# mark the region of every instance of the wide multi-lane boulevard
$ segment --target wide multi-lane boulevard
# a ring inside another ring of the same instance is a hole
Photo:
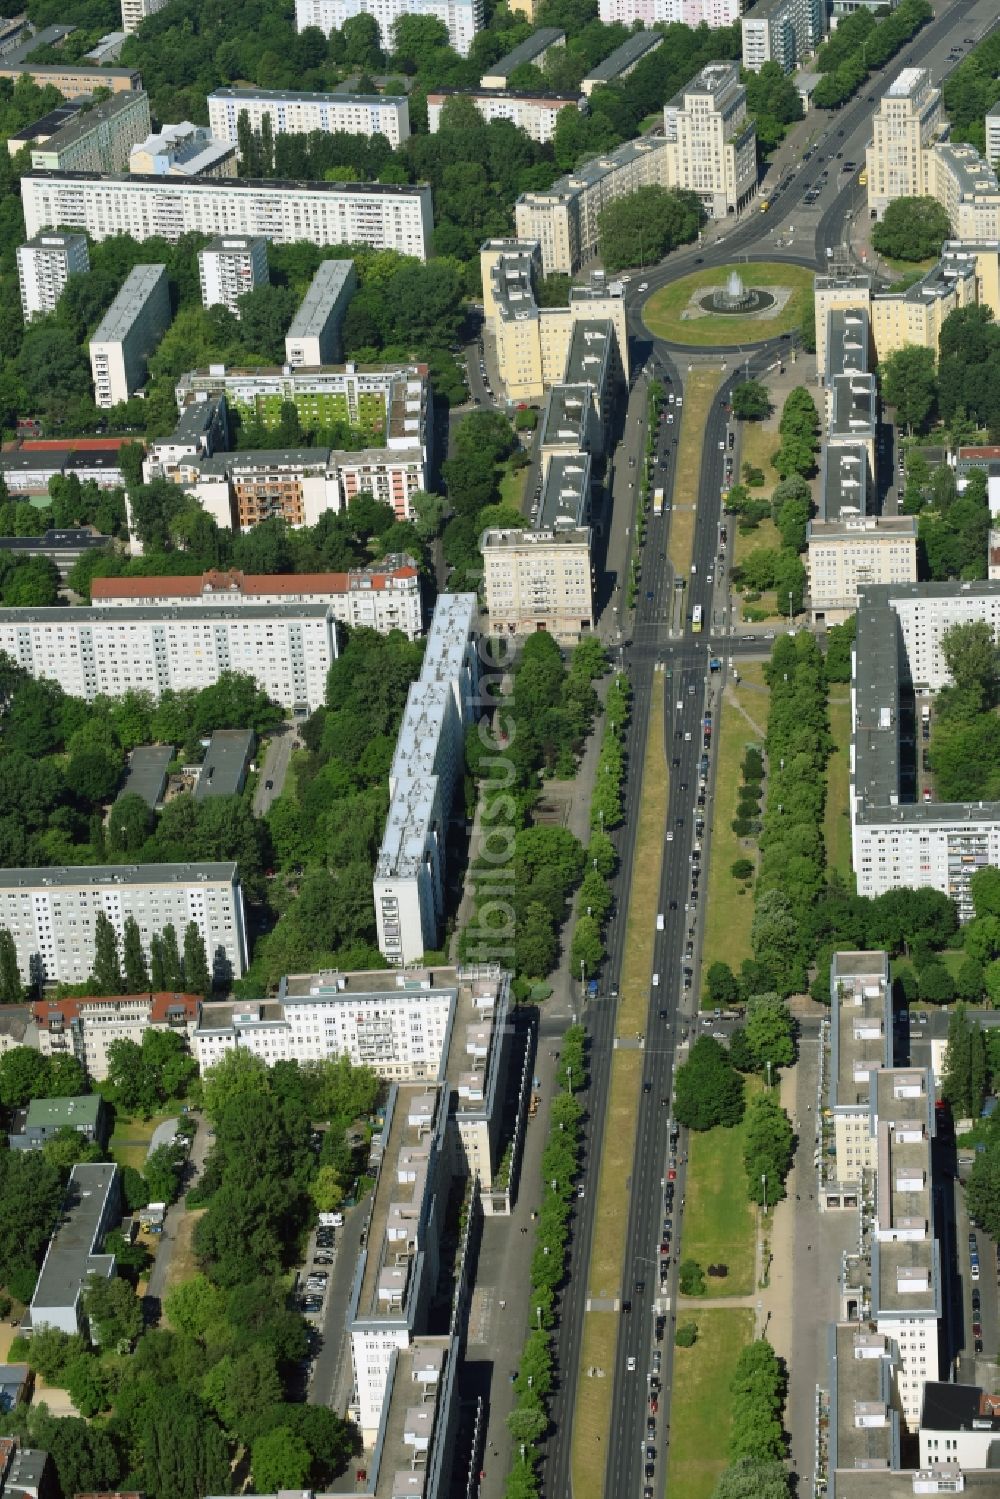
[[[669,512],[651,521],[645,543],[640,596],[631,626],[620,616],[626,638],[623,656],[634,686],[634,712],[627,745],[630,769],[615,888],[617,918],[612,924],[602,994],[586,1016],[592,1056],[586,1194],[577,1205],[570,1278],[557,1332],[560,1381],[552,1406],[553,1428],[544,1471],[544,1491],[554,1499],[572,1495],[571,1441],[602,1132],[615,1030],[614,1004],[608,997],[620,975],[654,670],[667,672],[663,734],[670,775],[669,811],[658,906],[666,920],[656,936],[645,1039],[643,1092],[640,1096],[625,1268],[618,1300],[632,1304],[621,1316],[614,1380],[604,1493],[623,1499],[640,1499],[649,1483],[657,1497],[666,1491],[673,1345],[670,1317],[662,1343],[653,1341],[656,1302],[676,1299],[676,1252],[672,1258],[670,1281],[661,1299],[657,1255],[664,1209],[663,1177],[668,1164],[670,1104],[675,1057],[696,1012],[700,921],[691,904],[691,851],[695,836],[704,708],[719,701],[728,663],[738,655],[762,651],[762,643],[713,629],[714,611],[724,608],[725,582],[718,577],[724,452],[728,450],[726,402],[734,380],[766,370],[789,346],[778,341],[756,348],[716,352],[740,355],[709,414],[703,439],[693,559],[682,610],[675,610],[675,578],[668,558]],[[700,265],[719,266],[743,259],[796,260],[824,269],[844,245],[852,216],[867,211],[854,173],[843,174],[837,156],[863,164],[875,102],[904,67],[928,66],[938,84],[952,65],[946,57],[955,35],[981,35],[998,20],[994,0],[938,0],[935,19],[853,102],[826,116],[821,130],[808,118],[785,145],[768,175],[768,186],[787,179],[767,214],[752,212],[700,246],[692,246],[632,280],[629,287],[630,349],[638,386],[616,459],[614,505],[630,506],[629,456],[641,461],[644,433],[637,421],[646,377],[657,373],[678,394],[690,358],[704,353],[669,347],[652,339],[641,318],[644,297]],[[647,1479],[648,1376],[655,1347],[662,1356],[654,1477]],[[674,1250],[680,1243],[685,1166],[682,1136],[672,1216]],[[714,761],[709,772],[701,868],[708,869]],[[815,205],[804,205],[804,195],[826,167],[829,175]],[[689,940],[693,948],[694,985],[685,991],[682,972]],[[670,461],[656,476],[671,502],[675,464]],[[688,621],[693,604],[703,608],[706,633],[693,634]],[[608,588],[607,607],[624,607],[623,589]],[[707,666],[712,654],[722,659],[724,671],[712,676]],[[817,148],[809,163],[800,163],[806,138]],[[685,420],[682,406],[672,430]]]

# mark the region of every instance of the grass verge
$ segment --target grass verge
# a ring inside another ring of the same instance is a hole
[[[630,1038],[645,1029],[669,780],[664,751],[664,675],[654,674],[641,787],[642,793],[615,1035]],[[636,1126],[644,1059],[642,1050],[615,1050],[612,1059],[607,1112],[603,1131],[595,1229],[588,1269],[588,1295],[592,1298],[616,1297],[621,1290],[629,1201],[629,1184],[634,1162]],[[613,1378],[619,1314],[590,1310],[585,1314],[573,1428],[572,1459],[574,1499],[603,1499],[605,1460],[612,1415]],[[586,1371],[595,1365],[607,1371],[604,1378],[589,1378]]]
[[[851,721],[849,694],[845,691],[831,693],[828,707],[832,740],[835,747],[827,766],[827,793],[824,822],[824,834],[828,867],[837,871],[850,884],[852,875],[851,856],[851,838],[849,814],[849,756]]]
[[[501,479],[500,486],[500,502],[509,505],[518,510],[524,510],[526,480],[529,470],[528,466],[515,470],[508,466]]]
[[[725,692],[718,743],[714,801],[712,809],[712,834],[705,908],[706,923],[702,959],[703,975],[714,961],[725,961],[736,971],[744,958],[750,956],[750,932],[753,915],[753,889],[734,879],[730,871],[734,860],[745,857],[757,860],[756,843],[738,839],[732,829],[741,778],[740,767],[746,746],[751,743],[761,744],[767,717],[769,695],[763,681],[763,663],[747,662],[740,665],[741,681],[738,687],[730,681]]]
[[[706,1280],[707,1295],[714,1297],[721,1295],[744,1296],[754,1293],[755,1263],[755,1211],[748,1201],[746,1175],[743,1162],[743,1126],[691,1132],[681,1253],[682,1259],[695,1259],[704,1269],[709,1263],[722,1262],[729,1268],[726,1278]],[[747,1100],[763,1087],[761,1080],[753,1076],[746,1078]]]
[[[744,1346],[752,1340],[753,1314],[749,1309],[695,1311],[691,1317],[698,1325],[698,1339],[691,1349],[676,1348],[671,1403],[671,1437],[667,1492],[688,1499],[709,1499],[721,1471],[727,1466],[726,1456],[731,1423],[729,1387],[737,1357]]]
[[[199,1271],[199,1264],[194,1250],[193,1239],[195,1228],[207,1209],[186,1209],[178,1224],[163,1292],[163,1301],[175,1287],[192,1279]]]
[[[675,344],[690,347],[707,348],[765,341],[799,326],[806,297],[812,292],[813,272],[803,267],[783,263],[754,262],[700,270],[669,284],[652,295],[643,307],[642,319],[653,334]],[[785,287],[791,292],[781,309],[772,316],[738,316],[726,314],[703,314],[696,317],[685,317],[693,296],[702,289],[724,285],[733,270],[737,270],[749,285],[761,288]]]
[[[163,1113],[148,1120],[119,1117],[109,1143],[109,1149],[114,1159],[120,1167],[131,1166],[138,1170],[143,1169],[154,1130],[166,1119],[175,1116]]]
[[[699,490],[704,434],[710,407],[723,377],[718,369],[695,368],[684,381],[684,407],[676,459],[669,532],[669,557],[677,576],[687,579],[691,563]]]

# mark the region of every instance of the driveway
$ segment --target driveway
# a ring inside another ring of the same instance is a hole
[[[166,1278],[178,1231],[186,1212],[183,1196],[167,1209],[147,1287],[145,1299],[154,1318],[159,1318]],[[209,1127],[204,1117],[198,1117],[196,1133],[192,1141],[182,1190],[185,1194],[195,1183],[202,1170],[210,1143]],[[156,1143],[161,1125],[154,1134],[151,1149]],[[169,1134],[173,1134],[172,1123]]]
[[[267,744],[254,795],[253,812],[258,817],[264,816],[275,799],[281,795],[293,750],[300,747],[295,725],[285,723],[275,730]]]
[[[147,1160],[157,1149],[172,1143],[179,1122],[179,1118],[169,1118],[160,1123],[153,1132],[147,1152]]]

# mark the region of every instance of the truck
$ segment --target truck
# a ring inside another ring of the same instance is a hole
[[[587,984],[587,997],[590,999],[597,999],[599,992],[599,985],[597,979],[590,979]]]
[[[658,516],[663,514],[664,504],[664,488],[659,486],[653,490],[653,513]]]
[[[714,674],[722,670],[722,662],[720,658],[712,657],[709,662],[710,672]]]
[[[533,1092],[530,1098],[528,1113],[529,1117],[534,1117],[537,1113],[540,1100],[539,1095]]]

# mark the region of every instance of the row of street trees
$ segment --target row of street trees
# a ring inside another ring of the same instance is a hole
[[[604,933],[614,903],[608,879],[614,868],[606,873],[599,865],[607,863],[605,844],[610,844],[606,833],[620,824],[622,817],[622,788],[626,767],[625,740],[631,702],[631,685],[625,675],[615,677],[608,690],[605,703],[605,721],[596,781],[591,803],[591,827],[598,846],[588,850],[587,866],[579,889],[577,917],[572,940],[570,957],[572,972],[585,978],[595,973],[605,955]]]
[[[576,1180],[582,1152],[583,1107],[575,1095],[587,1086],[588,1066],[584,1029],[577,1024],[564,1033],[556,1079],[559,1090],[551,1105],[549,1134],[540,1163],[544,1194],[538,1220],[532,1261],[529,1306],[534,1325],[527,1337],[515,1381],[516,1403],[507,1420],[515,1448],[514,1464],[507,1478],[506,1499],[535,1499],[542,1493],[538,1469],[542,1453],[541,1444],[549,1425],[548,1406],[556,1375],[551,1332],[556,1320],[557,1294],[565,1276]]]
[[[928,0],[902,0],[897,9],[876,22],[870,11],[862,10],[846,17],[818,53],[817,66],[823,75],[813,94],[813,103],[820,108],[836,108],[854,95],[871,73],[880,70],[934,15]]]

